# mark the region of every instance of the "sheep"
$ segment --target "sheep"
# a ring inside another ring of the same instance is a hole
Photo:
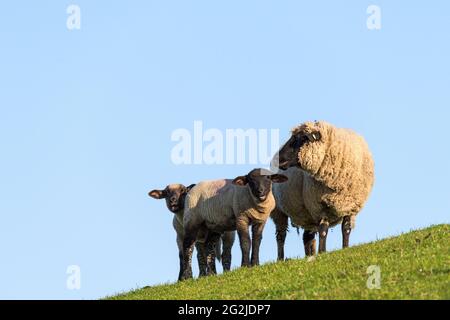
[[[183,256],[185,269],[183,279],[191,278],[189,271],[192,252],[191,248],[199,232],[204,232],[205,227],[211,234],[237,230],[239,237],[242,254],[242,266],[259,265],[259,249],[265,224],[275,206],[275,200],[272,193],[272,183],[282,183],[287,179],[284,175],[274,174],[267,170],[261,169],[254,169],[245,176],[240,176],[231,181],[227,179],[201,182],[194,187],[186,197],[185,203],[184,228]],[[252,238],[250,240],[249,229],[250,224],[252,228]],[[250,246],[252,246],[251,263],[249,258],[250,254]]]
[[[181,184],[172,184],[161,190],[156,189],[149,192],[149,196],[156,199],[165,199],[167,208],[174,214],[172,225],[177,235],[176,240],[179,252],[180,268],[178,280],[181,280],[183,269],[183,257],[182,252],[184,233],[183,225],[184,209],[184,201],[186,196],[195,185],[195,183],[187,187]],[[229,271],[231,267],[231,251],[235,238],[235,232],[225,232],[215,241],[220,244],[220,239],[223,243],[223,252],[221,256],[220,251],[220,245],[219,245],[215,246],[216,252],[208,251],[208,254],[205,253],[205,243],[207,234],[198,234],[198,241],[196,245],[197,250],[200,276],[204,276],[208,274],[216,274],[215,261],[215,257],[222,261],[224,271]],[[192,269],[188,271],[192,274]]]
[[[278,260],[284,259],[284,242],[286,235],[288,216],[294,225],[304,228],[303,240],[306,256],[315,255],[316,250],[315,235],[319,231],[319,253],[326,252],[326,240],[329,228],[342,222],[342,248],[348,248],[351,230],[355,228],[355,216],[361,211],[371,192],[374,182],[374,162],[368,146],[363,137],[348,129],[337,128],[324,121],[307,122],[293,129],[291,138],[285,143],[273,160],[288,178],[288,183],[275,186],[273,191],[277,206],[272,214],[272,218],[276,225],[278,250]]]

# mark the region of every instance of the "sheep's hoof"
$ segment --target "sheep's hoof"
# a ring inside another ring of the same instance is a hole
[[[189,272],[185,272],[181,278],[180,281],[188,280],[193,278],[192,272],[191,271]]]

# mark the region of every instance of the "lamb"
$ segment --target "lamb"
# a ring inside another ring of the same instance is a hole
[[[319,231],[319,253],[326,251],[326,240],[329,228],[342,222],[343,248],[349,247],[350,230],[354,229],[356,215],[361,211],[371,192],[374,182],[374,162],[368,146],[363,137],[350,130],[338,128],[324,121],[318,122],[307,122],[293,129],[291,137],[272,161],[279,163],[279,167],[288,178],[288,183],[275,186],[273,192],[277,203],[277,207],[272,214],[277,229],[278,260],[284,259],[284,244],[289,216],[293,224],[304,229],[303,239],[306,256],[315,255],[315,235]]]
[[[272,183],[282,183],[288,179],[283,175],[271,173],[267,170],[255,169],[245,176],[240,176],[232,180],[221,180],[201,182],[192,189],[186,197],[185,205],[184,228],[183,256],[185,269],[183,279],[191,278],[189,271],[191,260],[192,246],[199,232],[204,232],[205,227],[211,235],[227,231],[237,230],[240,242],[242,254],[241,266],[259,265],[259,249],[265,224],[275,206],[275,200],[272,193]],[[249,228],[250,224],[252,228],[252,239],[250,239]],[[252,247],[250,263],[250,246]]]
[[[172,184],[161,190],[153,190],[149,192],[149,196],[156,199],[165,199],[167,208],[174,214],[173,221],[173,227],[177,235],[176,240],[179,252],[180,268],[178,280],[181,280],[183,269],[183,257],[182,253],[184,233],[183,225],[184,209],[184,202],[186,196],[195,185],[195,183],[187,187],[181,184]],[[214,249],[216,249],[216,253],[209,250],[207,254],[205,244],[207,234],[199,234],[196,244],[200,272],[200,276],[204,276],[208,274],[216,274],[215,260],[216,256],[220,262],[221,259],[224,271],[229,271],[231,267],[231,252],[235,237],[235,232],[225,232],[215,240],[217,244]],[[223,251],[222,256],[220,253],[220,241],[223,241]],[[191,268],[188,272],[192,273]]]

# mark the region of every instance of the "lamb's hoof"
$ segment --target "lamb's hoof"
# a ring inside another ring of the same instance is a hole
[[[180,280],[181,281],[183,281],[188,280],[193,278],[192,272],[188,272],[184,273]]]

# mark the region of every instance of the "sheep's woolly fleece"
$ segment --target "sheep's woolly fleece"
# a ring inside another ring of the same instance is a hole
[[[348,129],[337,128],[327,122],[322,121],[318,122],[307,122],[293,129],[292,134],[310,135],[319,133],[321,137],[320,141],[308,143],[301,148],[298,155],[298,162],[301,169],[291,168],[288,173],[296,175],[297,179],[290,178],[288,182],[296,183],[292,180],[297,180],[297,185],[300,189],[302,198],[300,212],[297,208],[297,214],[288,214],[296,225],[311,230],[317,230],[318,222],[324,217],[328,218],[330,225],[335,225],[341,222],[344,216],[352,216],[352,224],[354,224],[354,216],[360,212],[368,198],[374,184],[374,164],[370,150],[363,137]],[[288,185],[280,185],[279,188],[288,188]]]

